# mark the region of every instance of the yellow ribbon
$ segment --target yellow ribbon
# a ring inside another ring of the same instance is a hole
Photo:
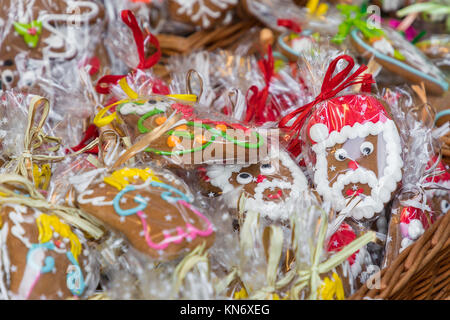
[[[59,156],[52,156],[44,154],[34,154],[34,151],[39,148],[45,143],[56,143],[55,146],[47,148],[47,150],[53,152],[59,150],[61,141],[61,138],[50,136],[45,134],[42,129],[48,117],[50,109],[50,104],[47,98],[39,96],[34,96],[31,100],[29,105],[27,126],[24,137],[23,152],[17,157],[12,157],[13,159],[5,166],[8,170],[15,162],[14,172],[28,178],[36,183],[34,178],[41,175],[34,172],[33,161],[42,162],[61,161],[65,159],[67,155]],[[98,141],[97,138],[85,147],[76,152],[70,154],[67,156],[74,156],[82,153],[92,148]],[[42,108],[42,112],[41,117],[38,122],[37,126],[34,126],[36,114],[39,108]],[[49,166],[47,170],[51,170]]]
[[[120,123],[122,123],[116,111],[110,114],[105,116],[109,109],[115,106],[126,103],[131,103],[135,102],[142,103],[146,101],[139,97],[138,93],[133,90],[129,85],[125,77],[119,80],[120,86],[124,92],[128,97],[128,99],[123,99],[107,106],[101,109],[97,114],[94,119],[94,124],[98,127],[106,126],[116,119]],[[165,96],[175,99],[180,100],[187,102],[197,102],[197,96],[193,94],[170,94]]]

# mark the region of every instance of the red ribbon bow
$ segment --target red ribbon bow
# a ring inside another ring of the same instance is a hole
[[[81,141],[77,146],[65,150],[66,154],[71,152],[75,152],[80,150],[88,145],[89,141],[90,142],[99,136],[98,130],[96,126],[97,125],[92,124],[90,125],[89,125],[86,131],[84,136]],[[95,146],[90,149],[84,152],[89,153],[97,155],[98,153],[98,146]]]
[[[278,19],[277,21],[277,25],[280,26],[285,27],[290,30],[296,33],[301,33],[302,31],[302,30],[299,24],[292,20],[288,19]]]
[[[331,62],[326,73],[321,89],[321,93],[311,102],[299,108],[282,118],[279,123],[279,128],[287,129],[292,135],[298,135],[307,117],[314,106],[319,103],[335,97],[340,92],[346,88],[358,84],[362,84],[362,88],[367,92],[373,82],[371,75],[360,76],[368,67],[364,65],[360,66],[354,73],[350,74],[355,64],[353,58],[347,55],[341,55]],[[337,65],[340,60],[346,60],[348,63],[345,69],[333,76]],[[293,124],[289,126],[286,124],[294,118],[297,117]]]
[[[269,95],[269,89],[271,80],[274,75],[274,60],[271,47],[269,44],[267,54],[267,59],[262,59],[258,61],[259,67],[264,76],[265,83],[265,87],[260,91],[257,86],[254,85],[250,87],[246,94],[247,106],[246,115],[244,121],[247,123],[253,119],[258,123],[263,123],[269,121],[275,121],[276,117],[275,110],[271,107],[272,105],[266,103]],[[249,97],[249,93],[253,94]]]
[[[128,10],[123,10],[121,13],[122,20],[132,31],[138,53],[139,57],[139,63],[133,71],[137,69],[141,69],[142,70],[150,68],[158,62],[161,57],[161,52],[159,42],[157,38],[153,34],[149,33],[144,39],[144,32],[140,28],[138,23],[132,11]],[[120,79],[126,77],[126,75],[106,75],[97,81],[96,90],[97,92],[103,94],[110,94],[110,85],[117,84]],[[148,40],[156,49],[156,52],[147,58],[145,56],[145,46],[147,43]]]

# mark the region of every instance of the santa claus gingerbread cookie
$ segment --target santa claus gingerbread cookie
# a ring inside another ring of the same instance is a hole
[[[73,229],[57,217],[22,205],[7,204],[2,207],[0,223],[0,249],[2,256],[2,264],[0,264],[0,296],[5,299],[57,299],[78,298],[90,293],[96,286],[95,264],[88,248],[86,240],[81,232]]]
[[[317,191],[325,200],[330,202],[338,212],[342,210],[355,198],[361,201],[351,210],[351,216],[357,220],[374,218],[376,214],[381,212],[390,200],[402,177],[402,168],[401,145],[400,138],[396,125],[387,112],[382,102],[373,96],[364,94],[356,94],[337,97],[318,104],[306,124],[306,139],[309,143],[307,149],[308,165],[313,172],[313,180]]]
[[[69,42],[59,28],[61,26],[73,25],[75,23],[95,23],[102,20],[104,14],[102,5],[94,1],[68,1],[64,0],[54,1],[46,1],[42,0],[32,1],[27,0],[18,5],[16,1],[8,0],[1,2],[0,19],[0,62],[0,89],[4,90],[16,87],[25,88],[32,86],[42,73],[48,60],[71,60],[77,55],[77,49],[75,44]]]
[[[222,195],[230,208],[237,209],[241,196],[245,195],[245,208],[238,208],[245,210],[257,210],[262,216],[275,220],[285,220],[289,219],[289,208],[293,208],[296,199],[303,197],[308,189],[308,183],[306,178],[302,171],[286,152],[280,150],[278,156],[272,157],[271,161],[248,165],[214,165],[198,168],[198,172],[200,184],[204,194],[210,197]]]
[[[108,227],[123,234],[134,248],[158,260],[168,260],[176,258],[200,245],[211,246],[214,239],[214,230],[210,221],[192,204],[193,198],[186,186],[179,179],[168,173],[155,174],[149,169],[129,168],[125,167],[105,176],[96,178],[88,187],[73,184],[78,191],[77,202],[80,208],[100,220]]]

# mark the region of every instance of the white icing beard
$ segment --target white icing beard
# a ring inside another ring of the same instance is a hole
[[[291,182],[278,179],[271,179],[268,177],[264,181],[257,184],[254,190],[255,192],[254,196],[246,199],[244,210],[251,209],[257,210],[263,217],[267,217],[273,220],[284,220],[289,218],[289,213],[294,207],[294,203],[308,187],[306,178],[301,170],[284,151],[279,151],[279,159],[282,165],[290,170],[293,181]],[[207,174],[210,179],[210,183],[214,186],[222,190],[224,199],[230,208],[237,208],[238,201],[243,187],[235,187],[229,181],[233,172],[239,172],[244,167],[249,166],[233,165],[228,166],[220,165],[214,165],[207,168]],[[280,202],[272,201],[264,201],[264,191],[272,188],[277,188],[283,190],[289,190],[289,195],[283,193]]]
[[[148,101],[141,105],[139,104],[135,104],[131,102],[123,104],[119,109],[119,111],[122,115],[135,114],[139,115],[143,115],[147,113],[156,109],[160,110],[164,112],[165,112],[170,105],[171,104],[165,101],[159,101],[151,105]]]
[[[380,122],[376,123],[369,122],[362,125],[357,122],[353,127],[345,126],[340,133],[333,131],[327,139],[312,146],[312,150],[317,154],[314,176],[314,182],[318,193],[327,201],[333,204],[337,211],[343,210],[347,204],[342,191],[345,185],[352,183],[367,183],[371,188],[371,195],[363,197],[359,196],[362,200],[352,210],[350,215],[356,219],[371,218],[376,214],[382,211],[385,205],[391,198],[391,193],[397,189],[397,183],[402,179],[402,170],[403,162],[401,158],[401,149],[400,138],[394,123],[392,120],[387,120],[384,124]],[[383,171],[378,173],[382,176],[378,180],[373,172],[362,168],[339,175],[336,182],[330,188],[328,178],[328,168],[327,153],[326,149],[333,146],[338,143],[343,143],[348,139],[353,139],[358,137],[365,138],[370,134],[375,135],[382,134],[386,147],[386,166]]]

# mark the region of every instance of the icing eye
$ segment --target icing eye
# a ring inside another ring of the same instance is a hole
[[[14,63],[13,62],[11,59],[7,59],[9,60],[5,60],[3,64],[5,66],[13,66]]]
[[[366,141],[361,144],[360,149],[361,153],[365,156],[367,156],[373,152],[374,148],[373,144],[370,142]]]
[[[1,76],[2,82],[4,82],[6,84],[11,84],[14,80],[14,75],[12,71],[10,70],[4,70]]]
[[[442,200],[440,204],[442,213],[446,213],[449,209],[450,211],[450,202],[449,202],[446,200]]]
[[[275,167],[273,166],[269,163],[267,164],[263,164],[260,166],[260,170],[262,174],[268,174],[266,175],[273,174],[275,171]]]
[[[335,152],[335,156],[336,160],[341,161],[343,161],[348,158],[348,155],[346,150],[341,148],[341,149],[336,150]]]
[[[147,101],[149,104],[156,104],[157,102],[158,101],[152,99]]]
[[[240,173],[237,177],[237,182],[240,184],[247,184],[251,182],[253,180],[253,176],[251,174],[244,172],[242,173]]]

